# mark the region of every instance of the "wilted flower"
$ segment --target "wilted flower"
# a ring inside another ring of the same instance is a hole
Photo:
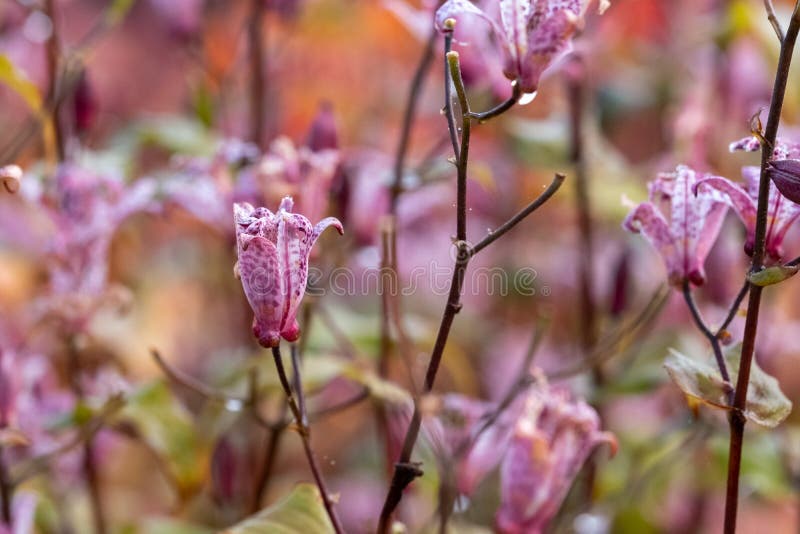
[[[255,314],[253,326],[254,333],[263,347],[273,347],[278,345],[281,337],[289,341],[295,341],[300,333],[296,315],[307,284],[308,261],[312,246],[327,227],[333,226],[342,234],[343,229],[339,221],[331,216],[313,226],[305,216],[292,213],[293,203],[291,197],[285,197],[276,213],[244,203],[234,205],[234,214],[238,256],[237,269],[248,301]]]
[[[576,475],[593,450],[602,443],[609,443],[614,454],[617,444],[613,435],[600,431],[600,420],[594,409],[584,402],[572,400],[568,391],[541,384],[531,388],[525,398],[522,414],[517,421],[508,447],[504,449],[501,467],[501,504],[496,516],[496,529],[503,534],[535,534],[543,531],[558,511]]]
[[[485,8],[481,9],[467,0],[447,0],[436,13],[436,26],[442,30],[445,20],[452,18],[457,21],[456,30],[459,40],[470,41],[470,36],[459,30],[460,18],[472,16],[477,16],[489,22],[494,33],[502,48],[504,58],[503,72],[508,79],[519,84],[523,94],[536,92],[542,73],[556,61],[571,50],[571,38],[581,25],[584,14],[589,2],[585,0],[502,0],[496,2],[484,2]]]
[[[665,260],[670,283],[679,287],[686,279],[697,285],[701,285],[705,281],[704,262],[720,231],[728,205],[728,197],[711,188],[703,188],[694,193],[694,188],[699,182],[713,176],[696,172],[687,166],[677,166],[675,173],[662,173],[649,186],[649,201],[637,205],[623,222],[623,227],[632,232],[643,234]]]
[[[498,413],[494,421],[490,420],[496,409],[495,404],[456,394],[443,395],[434,417],[426,419],[424,428],[428,437],[444,460],[456,463],[451,466],[455,475],[456,490],[463,495],[471,495],[483,479],[499,464],[501,458],[497,451],[506,449],[510,441],[515,419],[519,414],[521,403],[515,403]]]
[[[745,226],[747,234],[745,246],[745,250],[748,255],[752,255],[754,245],[758,194],[760,178],[760,167],[747,166],[741,170],[746,182],[746,189],[735,183],[723,177],[712,177],[701,180],[696,187],[698,191],[705,187],[711,187],[723,193],[729,197],[732,206]],[[800,206],[789,200],[771,183],[769,187],[768,218],[766,240],[766,252],[774,260],[779,261],[782,256],[782,243],[791,225],[800,215]]]

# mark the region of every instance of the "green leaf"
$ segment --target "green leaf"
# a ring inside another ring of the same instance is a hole
[[[211,448],[211,432],[204,435],[197,428],[191,415],[178,400],[164,382],[155,382],[141,387],[130,396],[128,404],[121,414],[121,418],[135,427],[144,442],[160,457],[173,481],[180,496],[184,497],[192,494],[201,488],[207,477]]]
[[[318,491],[315,486],[308,484],[299,484],[286,498],[272,506],[222,532],[222,534],[321,534],[334,532]]]
[[[207,527],[192,524],[185,521],[171,518],[149,518],[143,522],[139,531],[143,534],[211,534],[215,531]]]
[[[765,268],[757,272],[748,274],[747,278],[750,283],[757,286],[763,287],[776,284],[785,280],[795,275],[800,267],[796,266],[791,266],[778,265],[766,268]]]
[[[694,360],[670,348],[670,354],[665,361],[664,366],[674,383],[689,397],[716,408],[729,409],[727,389],[716,367],[704,362]],[[763,371],[758,365],[754,356],[751,368],[747,398],[744,414],[746,418],[762,426],[773,428],[782,422],[791,412],[792,405],[788,398],[781,391],[777,380]],[[736,383],[738,373],[741,350],[741,344],[737,344],[726,351],[725,355],[732,382]]]
[[[107,10],[105,16],[107,24],[114,26],[123,20],[132,7],[136,0],[114,0]]]
[[[412,400],[410,393],[401,387],[389,381],[382,379],[373,372],[354,366],[344,369],[343,376],[344,376],[362,385],[368,389],[370,396],[389,404],[402,405]]]
[[[11,60],[6,55],[0,54],[0,82],[6,85],[20,96],[32,111],[37,112],[41,110],[42,104],[42,98],[38,88],[27,76],[24,72],[17,68]]]

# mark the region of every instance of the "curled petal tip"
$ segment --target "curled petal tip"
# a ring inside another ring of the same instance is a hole
[[[607,444],[609,447],[609,458],[614,458],[618,452],[619,446],[618,440],[614,434],[606,431],[601,433],[599,437],[599,444]]]
[[[282,199],[279,209],[281,211],[291,212],[292,211],[294,202],[291,196],[287,196]]]
[[[17,192],[19,190],[22,177],[22,171],[20,167],[16,165],[7,165],[0,168],[0,180],[7,191],[12,194]]]

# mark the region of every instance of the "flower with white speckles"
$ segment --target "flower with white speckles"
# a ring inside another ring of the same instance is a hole
[[[238,256],[237,270],[247,299],[254,312],[253,332],[263,347],[276,347],[282,337],[288,341],[296,341],[301,333],[295,316],[306,288],[308,273],[308,261],[311,249],[316,240],[327,227],[333,226],[342,234],[343,230],[341,223],[333,217],[325,218],[314,227],[304,215],[292,213],[293,202],[291,197],[284,197],[276,214],[263,207],[255,208],[247,203],[234,203],[234,214]]]

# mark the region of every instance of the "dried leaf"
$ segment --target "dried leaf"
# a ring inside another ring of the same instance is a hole
[[[334,532],[317,488],[309,484],[299,484],[286,498],[272,506],[222,532],[222,534],[321,534]]]
[[[699,400],[703,403],[721,409],[729,410],[727,389],[717,369],[708,363],[698,361],[670,348],[670,354],[665,361],[664,365],[673,382],[688,396]],[[791,412],[792,404],[780,389],[777,380],[763,371],[754,358],[751,369],[749,386],[744,414],[747,419],[765,427],[773,428],[780,424]],[[737,379],[741,349],[741,344],[737,344],[726,351],[725,355],[733,384]]]

